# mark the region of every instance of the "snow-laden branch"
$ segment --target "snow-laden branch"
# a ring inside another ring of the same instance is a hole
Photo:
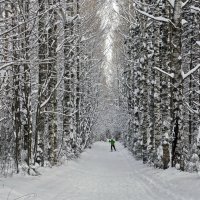
[[[0,121],[1,122],[5,120],[7,118],[5,117],[3,118],[1,118]]]
[[[65,116],[70,117],[68,116],[72,116],[72,115],[77,113],[79,111],[77,110],[73,111],[75,112],[68,114],[70,115],[67,115],[63,113],[50,111],[42,111],[41,114],[45,113],[54,114]]]
[[[200,41],[196,41],[197,45],[200,46]]]
[[[191,69],[189,72],[185,74],[182,69],[181,73],[183,80],[185,79],[193,73],[198,69],[199,69],[200,65],[199,63],[195,68]]]
[[[174,78],[174,73],[168,73],[165,71],[157,67],[155,67],[153,68],[159,71],[172,78]]]
[[[161,16],[157,17],[154,16],[150,14],[145,12],[138,9],[136,9],[137,11],[143,15],[147,16],[148,17],[157,21],[163,22],[170,23],[175,27],[176,27],[174,23],[169,19]]]
[[[199,11],[200,13],[200,8],[199,7],[191,6],[191,9],[197,11]]]
[[[9,62],[11,63],[7,63],[1,66],[0,65],[0,70],[2,70],[9,66],[14,64],[14,62]]]
[[[170,20],[166,18],[161,16],[157,17],[154,16],[145,12],[138,9],[136,9],[138,12],[144,15],[157,21],[169,22]]]
[[[174,9],[175,1],[173,0],[167,0],[171,5]]]
[[[21,26],[34,20],[38,18],[38,17],[42,17],[43,16],[51,10],[57,7],[57,5],[51,5],[53,6],[49,6],[51,7],[44,12],[38,15],[33,17],[28,20],[24,21],[9,29],[4,32],[0,33],[0,37],[6,34],[7,34],[15,29],[19,28]]]
[[[182,8],[184,8],[190,0],[186,0],[185,2],[182,2]]]
[[[200,106],[200,103],[199,102],[193,101],[193,102],[195,105]],[[199,112],[198,113],[199,115]]]
[[[63,74],[61,79],[60,80],[56,85],[54,89],[52,91],[48,98],[40,105],[40,108],[44,107],[49,101],[56,90],[62,81],[63,79],[64,74]]]
[[[79,19],[79,15],[78,14],[74,16],[71,16],[67,15],[67,14],[64,10],[64,9],[60,7],[57,11],[58,14],[63,21],[64,26],[66,22],[71,22],[77,19],[78,17]]]
[[[195,112],[195,114],[199,114],[199,111],[198,110],[194,110],[189,104],[190,103],[185,102],[186,105],[189,111],[194,114]]]

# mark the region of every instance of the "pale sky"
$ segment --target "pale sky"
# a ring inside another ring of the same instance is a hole
[[[113,67],[113,42],[114,32],[117,27],[119,23],[118,14],[119,9],[117,5],[116,0],[106,0],[105,6],[103,6],[101,14],[102,20],[102,28],[105,28],[106,26],[105,32],[106,30],[105,41],[105,46],[104,50],[105,56],[105,61],[103,65],[107,81],[107,84],[110,85],[112,79]]]

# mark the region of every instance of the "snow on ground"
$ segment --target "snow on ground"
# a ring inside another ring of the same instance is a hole
[[[81,155],[81,158],[74,161],[70,161],[64,165],[59,167],[54,167],[51,169],[43,169],[41,176],[33,177],[20,175],[5,179],[0,179],[0,200],[54,200],[196,200],[200,199],[200,177],[196,174],[191,174],[178,171],[174,169],[164,170],[155,169],[142,164],[141,162],[135,160],[127,150],[123,148],[121,144],[117,143],[117,152],[110,152],[110,148],[108,143],[98,142],[93,145],[92,149],[89,149]]]

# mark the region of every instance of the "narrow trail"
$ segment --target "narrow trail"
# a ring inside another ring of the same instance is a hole
[[[51,169],[44,169],[43,175],[38,177],[20,176],[0,180],[0,199],[3,200],[25,199],[44,200],[170,200],[195,200],[200,199],[200,193],[199,189],[200,185],[200,178],[195,174],[181,173],[174,169],[170,169],[165,171],[152,168],[144,165],[140,162],[134,160],[134,159],[127,150],[123,148],[121,144],[117,143],[117,152],[110,152],[109,143],[99,142],[93,145],[93,147],[82,154],[80,159],[74,161],[70,161],[61,167],[55,167]]]

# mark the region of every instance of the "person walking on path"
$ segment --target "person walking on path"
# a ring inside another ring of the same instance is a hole
[[[109,141],[111,144],[111,151],[113,151],[113,148],[116,152],[115,144],[115,140],[113,139],[109,140]]]

